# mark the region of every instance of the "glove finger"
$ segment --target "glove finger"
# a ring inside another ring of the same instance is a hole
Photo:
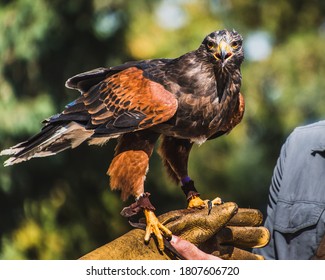
[[[263,247],[267,245],[270,239],[270,234],[267,228],[263,227],[247,227],[227,226],[218,232],[215,237],[215,241],[219,244],[229,244],[240,247],[245,248],[258,248]]]
[[[231,226],[258,226],[262,224],[263,222],[263,217],[262,213],[258,210],[257,209],[243,208],[239,208],[236,214],[229,222],[228,225]]]
[[[158,217],[159,221],[172,231],[173,235],[177,235],[190,242],[196,245],[204,242],[216,234],[220,229],[224,227],[231,218],[237,212],[238,206],[232,202],[228,202],[223,204],[219,205],[213,207],[211,212],[208,216],[206,208],[202,209],[185,209],[173,211],[166,214]]]
[[[221,258],[225,260],[264,260],[264,257],[260,255],[254,254],[248,251],[232,246],[221,246],[216,250],[211,253],[211,254],[217,257]]]

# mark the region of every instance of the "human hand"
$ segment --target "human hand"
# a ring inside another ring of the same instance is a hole
[[[182,258],[190,260],[220,260],[222,259],[211,254],[206,253],[201,250],[193,244],[192,243],[177,236],[173,235],[171,240],[170,243],[175,249],[182,257]]]

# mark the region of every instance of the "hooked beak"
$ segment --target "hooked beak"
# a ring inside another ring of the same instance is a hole
[[[230,57],[233,55],[231,48],[226,42],[222,41],[220,41],[220,42],[215,53],[214,52],[214,56],[216,60],[221,60],[221,61],[224,66],[225,61]]]

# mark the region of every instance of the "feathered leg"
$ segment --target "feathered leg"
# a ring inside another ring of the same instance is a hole
[[[182,183],[182,189],[188,201],[188,208],[199,208],[207,206],[207,202],[202,200],[199,196],[201,196],[196,189],[193,182],[188,175],[188,161],[190,152],[193,145],[189,140],[183,139],[179,139],[171,137],[163,136],[161,145],[159,149],[159,153],[162,158],[164,164],[171,179],[177,183]]]
[[[191,142],[185,139],[179,139],[167,136],[163,136],[161,144],[159,148],[158,152],[162,159],[165,167],[166,167],[168,174],[173,181],[177,184],[188,178],[188,164],[189,154],[193,145]]]
[[[120,137],[115,152],[115,156],[108,170],[108,174],[110,177],[110,183],[112,191],[116,189],[121,190],[122,199],[125,200],[131,195],[136,198],[136,202],[129,207],[124,208],[121,213],[123,216],[128,217],[132,216],[143,210],[147,222],[145,237],[145,241],[148,242],[150,238],[151,234],[153,234],[157,237],[159,249],[164,250],[163,235],[168,238],[171,238],[171,232],[159,222],[154,213],[155,208],[154,208],[149,199],[150,194],[144,192],[144,183],[149,163],[149,159],[152,153],[155,143],[159,136],[159,134],[145,131],[135,132],[136,133],[125,134]]]

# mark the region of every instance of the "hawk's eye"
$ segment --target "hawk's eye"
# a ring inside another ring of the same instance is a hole
[[[234,41],[236,42],[232,42],[231,45],[231,46],[233,49],[237,49],[240,45],[238,41]]]
[[[208,41],[207,43],[207,47],[210,49],[212,49],[214,47],[214,43],[212,41]]]

